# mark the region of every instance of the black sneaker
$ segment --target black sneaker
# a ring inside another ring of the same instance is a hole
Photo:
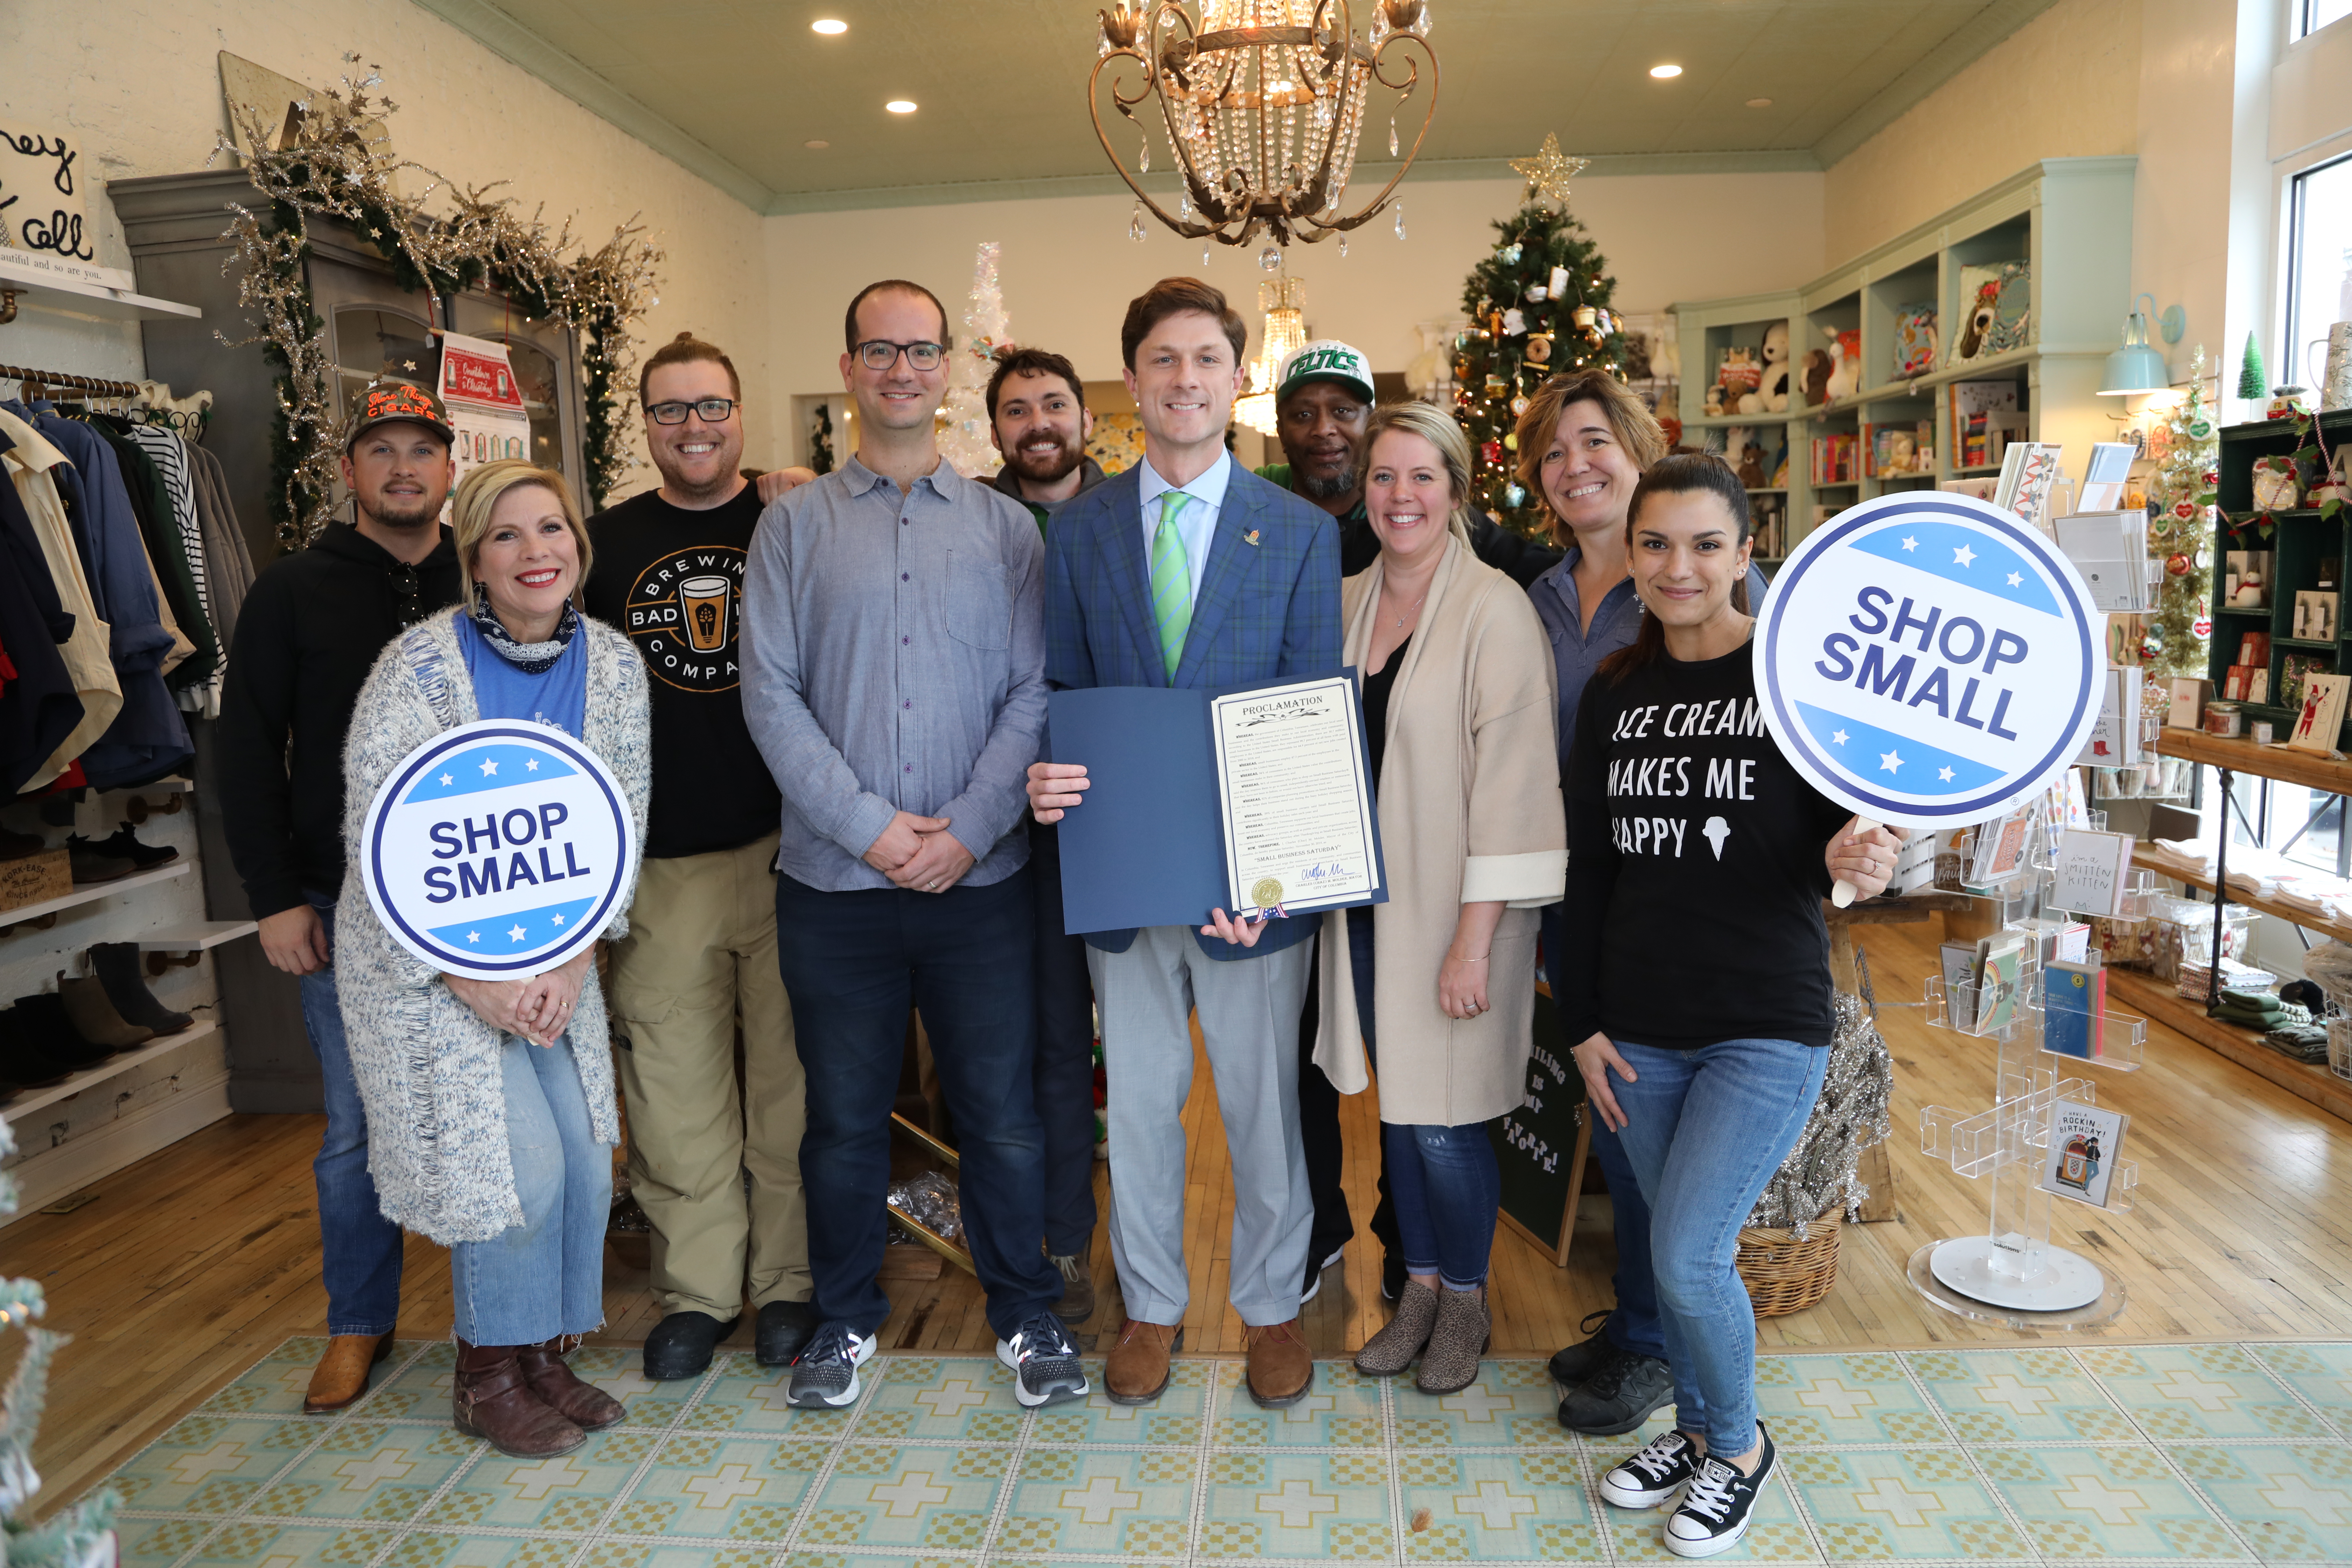
[[[874,1356],[877,1342],[875,1335],[860,1334],[844,1322],[828,1322],[818,1329],[793,1363],[786,1404],[797,1408],[843,1408],[856,1402],[861,1391],[857,1370]]]
[[[1319,1291],[1324,1273],[1333,1265],[1340,1261],[1344,1255],[1344,1243],[1340,1247],[1334,1250],[1318,1263],[1315,1261],[1311,1251],[1300,1296],[1301,1306],[1312,1300]]]
[[[1743,1537],[1749,1524],[1756,1499],[1774,1467],[1777,1453],[1759,1420],[1760,1454],[1753,1475],[1745,1475],[1729,1463],[1711,1456],[1704,1458],[1686,1489],[1681,1506],[1669,1517],[1663,1538],[1669,1550],[1683,1557],[1708,1557],[1729,1549]]]
[[[1617,1507],[1637,1510],[1654,1508],[1675,1496],[1696,1474],[1701,1460],[1696,1445],[1679,1430],[1671,1430],[1655,1438],[1604,1475],[1600,1489],[1604,1500]]]
[[[1664,1360],[1612,1348],[1612,1355],[1583,1384],[1571,1390],[1559,1405],[1559,1420],[1568,1429],[1590,1436],[1615,1436],[1633,1431],[1674,1399],[1671,1366]]]
[[[1604,1331],[1611,1311],[1604,1310],[1586,1315],[1580,1331],[1589,1337],[1559,1350],[1549,1359],[1548,1366],[1551,1379],[1564,1390],[1572,1390],[1582,1384],[1598,1370],[1614,1349]]]
[[[1016,1373],[1015,1397],[1024,1407],[1037,1408],[1086,1397],[1088,1389],[1076,1348],[1060,1320],[1050,1310],[1025,1321],[1010,1339],[998,1341],[996,1351],[999,1361]]]

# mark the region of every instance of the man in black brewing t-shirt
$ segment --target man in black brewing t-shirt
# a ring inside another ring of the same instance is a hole
[[[626,938],[615,945],[609,991],[629,1129],[631,1186],[652,1223],[652,1283],[665,1313],[645,1344],[645,1375],[656,1381],[698,1375],[737,1325],[746,1290],[757,1310],[756,1351],[763,1364],[788,1363],[810,1331],[805,1207],[798,1159],[803,1127],[803,1079],[777,961],[774,876],[782,797],[742,719],[737,630],[745,558],[761,510],[760,495],[738,471],[744,439],[740,379],[721,351],[684,332],[647,359],[639,382],[648,444],[663,483],[591,519],[593,568],[584,591],[588,613],[628,634],[651,672],[654,781],[642,870]],[[738,1101],[732,1043],[740,1016],[744,1040],[743,1093]]]

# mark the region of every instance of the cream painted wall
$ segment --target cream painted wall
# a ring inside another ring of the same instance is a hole
[[[200,169],[227,123],[215,58],[223,48],[302,81],[331,81],[344,73],[346,50],[383,68],[386,90],[400,108],[389,122],[395,151],[466,184],[505,181],[526,210],[543,203],[551,227],[574,215],[573,233],[597,242],[635,214],[667,254],[659,300],[640,327],[640,343],[650,346],[688,328],[730,348],[751,389],[764,386],[768,333],[761,217],[422,8],[399,0],[111,0],[108,4],[61,7],[0,5],[0,57],[24,66],[9,73],[0,116],[79,142],[91,181]],[[16,336],[10,362],[110,376],[136,370],[136,343],[119,328],[42,313],[37,334]],[[101,195],[93,196],[102,264],[131,265],[120,226]],[[765,421],[755,421],[749,458],[763,462]],[[652,470],[640,468],[625,489],[642,488]]]
[[[1257,331],[1255,249],[1218,248],[1204,269],[1199,248],[1155,225],[1142,245],[1127,237],[1132,200],[1108,196],[1013,201],[781,216],[766,219],[772,409],[788,412],[788,395],[837,391],[841,310],[861,285],[882,276],[906,276],[930,287],[959,317],[969,292],[975,245],[992,238],[1003,246],[1000,273],[1013,336],[1067,353],[1088,380],[1119,376],[1118,329],[1127,300],[1158,278],[1179,273],[1202,276],[1223,289]],[[1822,269],[1822,176],[1810,174],[1582,178],[1570,199],[1617,279],[1616,305],[1629,311],[1654,310],[1676,300],[1795,286]],[[1421,345],[1413,325],[1458,314],[1463,279],[1496,241],[1490,223],[1515,211],[1523,185],[1508,181],[1415,182],[1402,187],[1408,238],[1400,243],[1386,214],[1353,235],[1346,258],[1332,241],[1291,247],[1292,275],[1306,279],[1308,330],[1356,342],[1381,371],[1402,372]],[[781,417],[770,446],[778,453],[801,449]]]
[[[2231,234],[2227,217],[2231,183],[2232,102],[2238,23],[2233,7],[2209,0],[2142,0],[2142,33],[2131,288],[2152,294],[2159,314],[2174,303],[2182,306],[2187,323],[2180,343],[2168,346],[2153,332],[2150,340],[2166,353],[2175,381],[2188,377],[2198,345],[2207,349],[2209,370],[2224,370],[2231,385],[2244,328],[2232,336],[2227,310]],[[2263,260],[2248,256],[2242,265],[2259,273]]]
[[[1834,265],[1916,226],[2041,158],[2132,153],[2141,129],[2143,4],[2166,12],[2210,12],[2227,23],[2230,0],[2059,0],[2058,4],[1990,49],[1825,173],[1824,251]]]

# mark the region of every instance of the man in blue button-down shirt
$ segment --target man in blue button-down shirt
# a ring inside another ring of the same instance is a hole
[[[889,1304],[877,1279],[885,1243],[889,1121],[909,1006],[920,1008],[960,1141],[963,1227],[1020,1403],[1034,1407],[1086,1394],[1076,1348],[1052,1311],[1063,1282],[1043,1256],[1043,1142],[1032,1095],[1034,936],[1024,779],[1045,729],[1042,550],[1037,528],[1024,507],[941,461],[933,427],[945,386],[945,310],[921,286],[892,279],[861,290],[847,312],[841,375],[857,407],[858,450],[841,469],[788,493],[761,516],[742,591],[744,713],[783,797],[777,896],[779,956],[807,1082],[807,1128],[801,1152],[818,1328],[793,1368],[791,1404],[837,1408],[853,1404]]]

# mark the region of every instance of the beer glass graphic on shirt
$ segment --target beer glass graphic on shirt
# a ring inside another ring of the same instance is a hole
[[[685,579],[678,587],[679,604],[686,636],[690,647],[698,653],[715,653],[725,647],[729,631],[728,619],[732,589],[731,579],[721,575],[703,575]]]

